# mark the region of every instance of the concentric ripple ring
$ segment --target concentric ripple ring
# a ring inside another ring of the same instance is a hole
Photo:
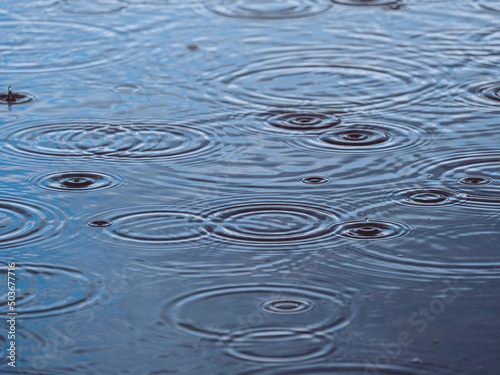
[[[315,240],[329,235],[333,226],[338,219],[335,215],[323,209],[312,206],[299,205],[294,203],[269,203],[264,202],[258,203],[227,207],[209,215],[205,223],[205,227],[208,232],[218,237],[234,241],[257,242],[301,242]]]
[[[213,146],[210,135],[200,130],[181,125],[157,124],[150,123],[136,124],[109,124],[76,123],[72,124],[52,124],[30,127],[17,131],[6,136],[6,146],[16,151],[37,156],[62,157],[90,157],[126,160],[157,158],[182,158],[197,155]]]

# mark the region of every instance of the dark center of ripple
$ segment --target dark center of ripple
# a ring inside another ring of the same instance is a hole
[[[263,311],[274,313],[298,313],[307,311],[312,308],[313,308],[313,304],[308,301],[296,300],[274,300],[272,301],[268,301],[264,303],[261,307]]]
[[[309,241],[327,235],[337,219],[333,214],[322,209],[294,204],[256,204],[226,208],[209,216],[205,224],[207,231],[218,236],[233,240],[239,240],[253,242],[274,242]]]
[[[406,228],[402,225],[397,223],[377,221],[357,221],[353,222],[348,222],[339,224],[336,229],[336,233],[342,237],[353,239],[382,239],[401,236],[407,233]]]
[[[405,204],[426,206],[443,205],[452,203],[456,201],[456,196],[453,192],[438,188],[418,188],[416,189],[409,189],[397,192],[395,196],[399,199],[397,201]]]
[[[167,303],[162,309],[161,316],[162,320],[169,323],[173,322],[181,329],[195,335],[218,339],[225,336],[238,332],[242,329],[241,320],[237,317],[259,314],[263,317],[259,319],[258,328],[265,330],[287,330],[299,327],[316,332],[328,332],[344,326],[348,323],[351,317],[350,305],[346,299],[345,295],[329,290],[318,288],[296,288],[291,286],[244,284],[242,285],[225,285],[215,288],[198,290]]]
[[[485,185],[493,183],[493,179],[487,177],[473,176],[469,176],[467,177],[463,177],[458,180],[459,183],[467,185]]]
[[[284,113],[286,114],[281,114],[270,117],[267,121],[272,126],[289,130],[316,130],[329,128],[339,124],[341,121],[338,117],[309,113]]]
[[[343,131],[334,131],[322,134],[319,138],[324,142],[332,145],[345,146],[370,146],[379,144],[388,141],[390,138],[388,134],[382,131],[372,130],[347,130]]]
[[[301,179],[300,178],[300,182],[307,184],[319,185],[320,184],[325,184],[331,181],[331,179],[327,177],[319,176],[312,176],[310,177],[305,177]]]
[[[322,133],[314,137],[296,137],[286,142],[296,146],[300,146],[317,151],[332,152],[342,152],[365,153],[368,151],[376,151],[382,152],[397,149],[406,149],[419,147],[429,141],[429,137],[425,137],[425,132],[421,126],[417,128],[412,123],[370,122],[363,123],[355,123],[351,124],[347,123]]]
[[[95,220],[93,221],[86,222],[89,227],[101,228],[104,228],[113,226],[113,222],[106,220]]]
[[[263,20],[267,19],[272,20],[298,18],[311,16],[319,14],[329,9],[331,5],[327,1],[317,0],[235,0],[224,2],[217,0],[208,0],[205,5],[206,9],[212,13],[220,16],[249,19]]]
[[[118,179],[104,173],[88,172],[63,172],[59,173],[50,174],[39,179],[38,184],[45,189],[53,190],[74,191],[81,191],[105,189],[117,186],[119,182]]]
[[[32,154],[57,157],[76,157],[89,156],[114,159],[172,158],[181,158],[200,153],[213,145],[210,136],[201,130],[179,125],[141,124],[97,124],[77,123],[75,124],[56,124],[37,126],[21,130],[8,135],[9,144],[17,150]]]

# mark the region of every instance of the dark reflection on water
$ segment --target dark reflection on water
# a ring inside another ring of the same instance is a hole
[[[500,265],[499,251],[500,163],[499,3],[493,0],[188,0],[38,0],[27,2],[6,2],[0,11],[0,168],[0,273],[5,281],[0,288],[0,307],[4,318],[9,310],[7,280],[9,264],[16,262],[16,368],[9,367],[7,325],[0,334],[0,373],[13,374],[309,374],[365,375],[496,374],[500,363],[498,352]]]

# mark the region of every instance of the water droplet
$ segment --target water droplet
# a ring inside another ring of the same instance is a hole
[[[264,311],[274,313],[298,313],[305,312],[309,310],[315,306],[312,303],[306,300],[279,299],[281,300],[277,300],[267,301],[263,303],[261,307]]]
[[[35,97],[29,94],[23,93],[16,93],[12,92],[12,90],[11,86],[8,86],[8,92],[6,93],[0,93],[0,104],[13,105],[18,105],[28,103],[36,99],[35,98]]]
[[[339,223],[336,227],[335,233],[345,238],[356,239],[384,239],[402,236],[407,233],[407,229],[404,225],[397,223],[378,221],[372,221],[368,222],[364,221]]]
[[[490,184],[494,181],[491,178],[478,176],[470,176],[466,177],[463,177],[458,180],[459,183],[467,185],[483,185]]]
[[[103,228],[110,227],[114,224],[110,221],[106,220],[93,220],[95,221],[91,221],[87,222],[87,225],[90,227],[99,228]]]
[[[326,129],[338,125],[341,121],[340,119],[334,116],[314,113],[279,113],[281,114],[274,115],[268,118],[267,121],[272,126],[288,130],[297,131],[304,131]]]
[[[307,184],[311,184],[316,185],[329,183],[331,180],[330,178],[322,176],[312,176],[310,177],[305,177],[300,179],[300,182]]]
[[[45,189],[54,190],[70,191],[74,192],[83,191],[107,189],[119,186],[121,182],[119,178],[107,174],[95,172],[82,172],[72,171],[70,172],[61,172],[53,173],[39,177],[36,183]]]
[[[441,188],[417,188],[413,189],[407,189],[400,191],[396,192],[395,195],[397,202],[400,203],[418,206],[433,206],[450,204],[455,203],[458,201],[456,194],[451,191],[446,190]]]

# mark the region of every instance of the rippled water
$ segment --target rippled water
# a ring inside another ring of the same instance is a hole
[[[0,168],[0,275],[0,307],[5,323],[0,333],[1,374],[218,374],[375,375],[496,374],[500,363],[498,352],[500,264],[499,242],[500,218],[500,56],[500,4],[493,0],[134,0],[39,0],[5,3],[0,12]],[[16,368],[8,366],[8,268],[16,262]]]

